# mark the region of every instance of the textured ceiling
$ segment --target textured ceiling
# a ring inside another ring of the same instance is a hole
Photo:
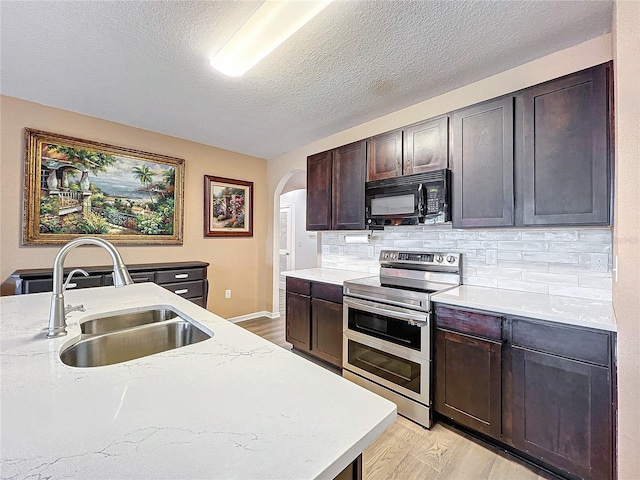
[[[0,90],[3,94],[268,159],[316,140],[610,31],[612,1],[389,1],[337,1],[241,78],[228,78],[210,68],[208,60],[259,6],[259,2],[237,1],[0,1]]]

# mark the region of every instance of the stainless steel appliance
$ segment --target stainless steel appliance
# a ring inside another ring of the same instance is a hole
[[[380,254],[380,275],[345,282],[343,302],[343,376],[348,379],[396,403],[399,413],[428,428],[432,422],[431,406],[432,402],[432,347],[431,296],[460,285],[461,271],[461,253],[443,253],[383,250]]]
[[[451,170],[444,169],[425,173],[391,178],[367,182],[365,186],[365,221],[368,229],[383,229],[385,225],[409,225],[443,223],[451,220],[450,203],[451,191],[450,186]]]

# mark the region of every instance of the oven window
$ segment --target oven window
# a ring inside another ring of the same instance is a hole
[[[371,198],[371,214],[375,216],[380,215],[392,215],[413,214],[415,210],[414,201],[415,195],[413,193],[404,195],[381,197],[375,197]]]
[[[416,393],[420,394],[420,382],[421,368],[420,364],[413,362],[348,339],[348,363],[370,373]]]
[[[410,325],[407,321],[399,320],[382,315],[375,314],[363,311],[350,307],[348,311],[348,329],[379,338],[390,342],[417,350],[421,350],[421,328],[414,325]]]

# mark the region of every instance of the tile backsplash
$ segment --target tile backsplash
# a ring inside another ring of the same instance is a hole
[[[366,272],[373,274],[378,273],[378,257],[382,249],[420,250],[446,252],[458,252],[463,254],[463,284],[582,298],[611,301],[612,293],[611,273],[612,227],[595,228],[495,229],[454,229],[449,225],[436,226],[412,226],[386,227],[384,231],[374,231],[368,244],[347,243],[344,236],[355,235],[363,232],[322,232],[322,267]],[[592,267],[592,260],[597,261],[593,254],[600,254],[604,271],[595,271]]]

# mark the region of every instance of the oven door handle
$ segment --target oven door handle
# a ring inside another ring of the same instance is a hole
[[[429,322],[430,314],[431,313],[425,312],[420,315],[400,312],[393,310],[389,310],[371,305],[371,304],[358,301],[344,297],[343,302],[348,308],[352,308],[401,320],[406,321],[411,325],[420,327],[427,326]]]

